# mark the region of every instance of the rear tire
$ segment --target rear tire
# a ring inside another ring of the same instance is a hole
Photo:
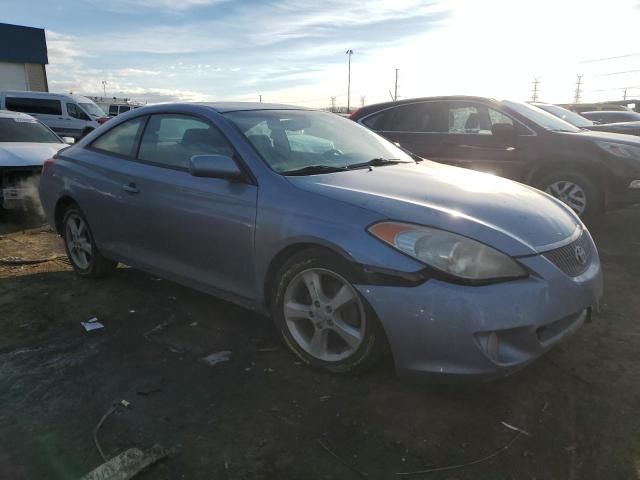
[[[291,351],[307,365],[342,374],[360,373],[372,367],[380,357],[384,343],[384,334],[373,310],[353,286],[351,280],[354,276],[348,263],[333,254],[320,249],[308,249],[292,256],[279,270],[271,301],[273,318],[279,333]]]
[[[585,222],[592,221],[598,217],[602,212],[602,198],[599,189],[594,181],[589,177],[581,173],[570,171],[558,171],[545,174],[536,182],[537,187],[542,190],[567,204]]]
[[[107,276],[116,269],[118,263],[103,256],[99,251],[95,243],[93,235],[84,215],[77,205],[68,206],[65,211],[62,224],[62,234],[64,241],[67,256],[76,274],[82,277],[93,278],[99,278]]]

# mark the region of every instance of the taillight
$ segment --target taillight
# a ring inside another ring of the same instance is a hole
[[[53,165],[55,159],[53,158],[55,157],[52,157],[48,159],[43,163],[42,172],[42,173],[46,173],[45,172],[49,167]]]
[[[111,118],[107,116],[103,116],[105,117],[100,117],[96,120],[99,124],[103,124]]]
[[[361,109],[362,108],[358,108],[348,116],[348,118],[353,120],[358,113]]]

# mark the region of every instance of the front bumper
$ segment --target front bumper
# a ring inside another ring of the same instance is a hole
[[[39,175],[42,167],[32,167],[18,168],[14,168],[0,169],[0,208],[9,210],[39,203],[38,194]]]
[[[597,304],[603,289],[602,278],[598,256],[595,252],[586,271],[577,277],[569,277],[542,255],[520,258],[520,262],[533,273],[526,279],[481,286],[465,286],[432,279],[413,287],[374,285],[357,285],[358,290],[368,301],[381,321],[391,348],[397,372],[402,376],[433,374],[486,377],[505,375],[530,363],[568,335],[578,329],[587,318],[593,305]]]

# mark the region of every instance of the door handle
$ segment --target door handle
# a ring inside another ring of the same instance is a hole
[[[131,182],[131,183],[123,185],[122,185],[121,189],[130,194],[137,194],[139,193],[139,189],[137,187],[135,183]]]

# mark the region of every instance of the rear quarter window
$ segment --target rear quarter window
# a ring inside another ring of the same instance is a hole
[[[144,124],[146,117],[138,117],[127,121],[114,127],[92,142],[91,148],[102,152],[130,158],[135,158],[141,128]]]

